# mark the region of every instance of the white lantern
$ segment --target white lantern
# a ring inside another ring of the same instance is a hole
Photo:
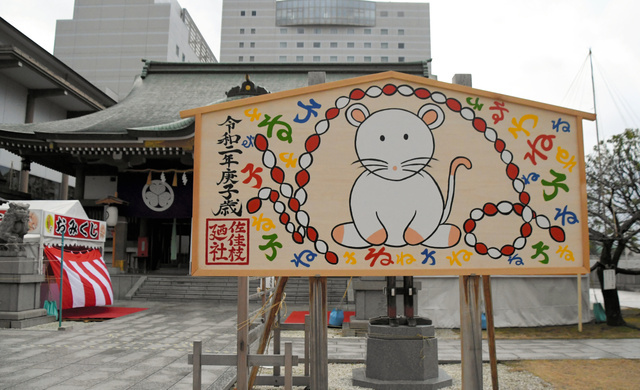
[[[116,226],[118,219],[118,211],[117,207],[113,206],[109,206],[106,208],[105,215],[106,223],[108,227],[112,227]]]

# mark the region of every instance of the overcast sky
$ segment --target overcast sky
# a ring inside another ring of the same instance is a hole
[[[599,132],[602,140],[629,127],[640,128],[640,33],[637,25],[640,14],[640,0],[550,0],[540,1],[510,0],[434,0],[430,2],[431,21],[432,71],[440,81],[450,82],[455,73],[471,73],[475,88],[590,112],[594,111],[588,53],[592,48],[593,57]],[[6,20],[48,51],[53,52],[56,19],[71,19],[73,15],[73,0],[0,0],[0,15]],[[221,5],[223,0],[177,0],[189,12],[214,52],[218,57]],[[596,134],[594,122],[585,121],[585,152],[589,152],[595,144]]]

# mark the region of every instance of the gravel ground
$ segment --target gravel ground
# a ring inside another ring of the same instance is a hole
[[[514,370],[504,365],[498,364],[498,379],[501,390],[540,390],[553,389],[553,387],[538,377],[528,372]],[[329,390],[366,390],[366,388],[352,385],[352,370],[355,368],[365,367],[363,364],[330,364],[328,369],[329,373]],[[453,378],[453,385],[442,389],[449,390],[456,390],[461,389],[461,366],[458,364],[444,364],[439,366]],[[488,389],[492,389],[490,369],[489,364],[483,364],[483,388]],[[266,390],[281,390],[281,387],[260,386],[256,386],[255,389]],[[302,375],[302,370],[298,367],[294,367],[294,375]],[[262,369],[260,375],[266,375],[270,374],[270,369]],[[297,390],[303,390],[305,387],[293,387]]]

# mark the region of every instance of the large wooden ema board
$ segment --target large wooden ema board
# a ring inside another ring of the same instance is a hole
[[[192,265],[192,275],[227,276],[298,276],[572,274],[588,272],[588,238],[582,119],[594,120],[596,115],[394,72],[383,73],[222,103],[182,112],[182,117],[196,117]]]

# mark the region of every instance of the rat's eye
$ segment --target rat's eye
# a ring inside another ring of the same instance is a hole
[[[381,141],[385,141],[385,136],[383,135],[381,135],[380,138]]]
[[[408,140],[409,137],[408,134],[404,134],[403,138],[405,139],[403,140]]]

